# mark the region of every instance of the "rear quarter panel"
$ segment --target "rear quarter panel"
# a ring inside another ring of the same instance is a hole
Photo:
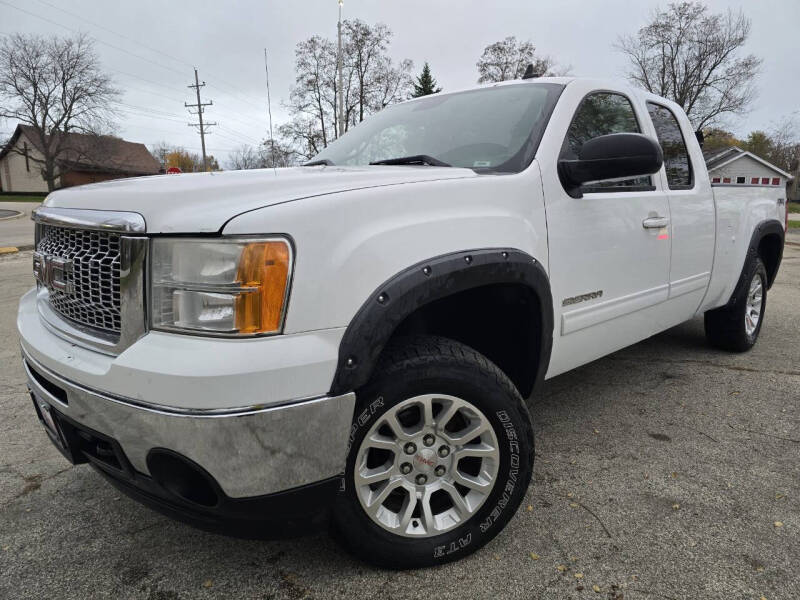
[[[700,312],[724,305],[728,302],[741,273],[751,238],[757,226],[764,221],[773,220],[784,222],[784,206],[778,204],[778,200],[785,197],[785,190],[765,186],[723,185],[712,185],[716,208],[717,230],[714,261],[711,280]]]

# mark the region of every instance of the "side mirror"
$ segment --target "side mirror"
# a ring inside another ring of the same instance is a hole
[[[581,198],[580,186],[587,182],[623,178],[631,178],[655,173],[661,168],[663,161],[663,154],[659,143],[646,135],[635,133],[618,133],[596,137],[584,143],[576,160],[558,160],[558,173],[562,183],[571,197]]]

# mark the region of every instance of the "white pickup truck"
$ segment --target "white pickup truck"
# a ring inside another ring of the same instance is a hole
[[[159,176],[110,182],[55,191],[36,212],[35,287],[21,299],[17,323],[34,409],[55,445],[74,463],[88,462],[116,486],[152,507],[201,527],[243,535],[295,533],[327,523],[349,549],[372,563],[398,568],[434,565],[460,558],[489,542],[513,516],[530,483],[535,449],[528,406],[547,379],[703,314],[708,341],[728,351],[748,351],[763,328],[767,291],[777,275],[784,243],[785,205],[764,187],[712,188],[695,134],[681,108],[667,100],[608,81],[565,78],[533,78],[462,91],[436,94],[388,107],[334,142],[306,166],[285,169]]]

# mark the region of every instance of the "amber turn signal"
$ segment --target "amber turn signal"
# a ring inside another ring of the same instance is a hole
[[[237,278],[242,288],[248,289],[236,298],[236,327],[241,334],[270,333],[280,330],[286,298],[291,256],[288,243],[284,241],[249,242],[244,248],[240,259]]]

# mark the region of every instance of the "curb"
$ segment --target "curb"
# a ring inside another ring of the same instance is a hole
[[[35,246],[32,244],[26,244],[28,245],[14,246],[4,247],[0,247],[0,255],[12,254],[24,251],[33,250]]]
[[[17,213],[15,214],[4,217],[0,217],[0,222],[4,221],[9,220],[17,219],[25,215],[25,213],[20,211],[13,211]],[[8,209],[6,210],[10,210],[12,209]]]

